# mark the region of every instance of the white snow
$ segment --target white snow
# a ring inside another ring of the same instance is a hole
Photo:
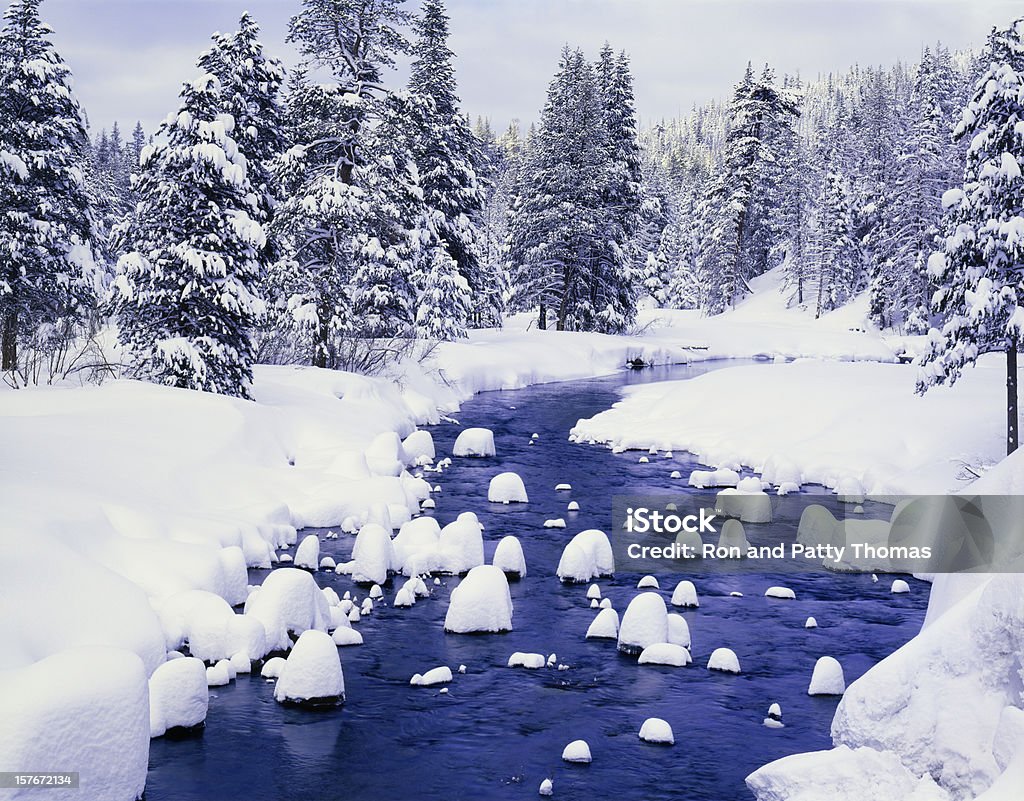
[[[319,551],[320,547],[319,538],[315,535],[310,534],[303,538],[296,551],[294,558],[294,567],[316,570],[319,565]]]
[[[545,778],[541,783],[538,790],[538,794],[542,796],[549,796],[553,795],[553,781],[549,778]]]
[[[488,492],[488,501],[494,503],[528,503],[528,495],[522,478],[514,472],[503,472],[493,477],[489,483]]]
[[[796,597],[795,592],[790,588],[782,586],[772,586],[765,591],[764,596],[779,599],[794,600]]]
[[[350,646],[362,645],[364,641],[362,633],[348,626],[344,626],[336,628],[331,636],[335,645],[343,647]]]
[[[640,579],[637,585],[637,589],[658,589],[659,585],[658,581],[653,575],[646,575]]]
[[[668,629],[667,642],[682,646],[688,649],[691,647],[691,637],[688,623],[680,614],[670,613],[667,616],[667,623]]]
[[[574,763],[588,763],[592,762],[592,757],[590,748],[587,742],[581,739],[570,742],[564,749],[562,753],[562,759],[567,762]]]
[[[661,596],[653,592],[644,592],[632,598],[624,614],[619,628],[618,643],[619,650],[626,653],[639,653],[649,645],[666,642],[668,637],[667,608]]]
[[[445,573],[460,574],[484,564],[484,551],[481,526],[475,514],[471,512],[464,512],[441,530],[438,544],[440,557],[439,569]]]
[[[688,650],[681,645],[665,642],[657,643],[646,646],[641,653],[638,662],[640,664],[649,664],[679,667],[686,666],[692,661]]]
[[[457,457],[492,457],[496,455],[493,433],[489,429],[481,428],[468,428],[460,432],[453,447],[453,455]]]
[[[555,486],[555,491],[572,491],[572,486],[568,483],[560,483]]]
[[[353,545],[350,571],[354,582],[366,584],[381,584],[387,581],[389,573],[397,569],[398,565],[390,534],[384,527],[375,523],[368,523],[361,527]]]
[[[327,600],[310,574],[298,568],[279,568],[270,573],[259,588],[249,596],[245,603],[245,616],[261,622],[266,633],[266,645],[269,650],[286,650],[292,645],[288,633],[299,634],[311,629],[326,633],[331,619]],[[264,654],[250,654],[255,659]]]
[[[344,700],[345,687],[341,663],[336,646],[331,637],[322,631],[309,630],[301,634],[287,658],[275,686],[274,697],[279,702],[329,701],[333,699]]]
[[[771,522],[772,518],[771,498],[762,490],[748,491],[735,488],[727,488],[718,493],[716,499],[716,510],[722,515],[738,518],[741,522],[752,523],[764,523]]]
[[[781,706],[777,703],[772,703],[769,708],[767,717],[763,721],[763,725],[769,728],[783,728],[782,715]]]
[[[595,584],[591,584],[588,588],[586,596],[588,599],[595,600],[599,600],[602,598],[602,594],[599,585]]]
[[[453,677],[451,669],[447,666],[440,666],[429,670],[422,674],[416,673],[410,680],[410,684],[414,686],[432,686],[438,684],[448,683],[452,681]]]
[[[539,669],[545,667],[546,661],[543,654],[536,653],[514,652],[509,658],[507,662],[507,667],[511,668],[520,667],[527,669]]]
[[[501,539],[496,547],[491,563],[507,574],[522,578],[527,575],[526,561],[520,541],[515,536],[507,535]]]
[[[910,590],[909,584],[904,580],[900,579],[895,579],[892,583],[890,592],[896,594],[908,593]]]
[[[567,505],[567,512],[576,512],[580,510],[580,506],[578,502],[574,500],[575,501],[570,501]]]
[[[566,528],[566,523],[563,518],[554,518],[545,520],[543,526],[545,528]]]
[[[646,742],[671,745],[675,743],[673,731],[669,723],[663,719],[651,717],[645,720],[640,729],[638,735],[640,739]]]
[[[700,606],[695,586],[692,581],[686,580],[680,580],[676,586],[671,597],[671,602],[672,606],[689,607],[695,608]]]
[[[276,656],[269,659],[265,662],[261,671],[261,677],[269,679],[278,679],[283,668],[286,661],[283,657]]]
[[[208,709],[209,699],[206,670],[202,660],[192,657],[174,659],[163,664],[149,677],[149,715],[150,737],[158,737],[175,727],[191,728],[205,721]]]
[[[728,519],[721,526],[718,545],[719,548],[735,549],[739,549],[740,556],[745,556],[749,545],[742,523],[738,520],[734,519]]]
[[[619,618],[618,614],[614,609],[606,608],[600,611],[591,623],[586,632],[586,639],[618,639]]]
[[[425,430],[418,430],[409,434],[402,442],[403,449],[409,460],[414,464],[427,464],[432,463],[436,455],[435,448],[431,433]]]
[[[804,627],[808,629],[813,628],[817,628],[818,624],[816,618],[810,615],[805,622]]]
[[[512,629],[512,604],[506,577],[501,569],[492,565],[478,565],[470,570],[451,594],[449,607],[444,622],[445,631],[457,633],[490,632],[508,631]]]
[[[692,471],[689,478],[689,485],[698,488],[736,487],[740,480],[739,474],[734,470],[726,468],[711,471],[697,470]]]
[[[843,669],[838,660],[830,656],[822,656],[816,661],[808,689],[808,695],[840,695],[844,693],[846,688]]]
[[[556,573],[562,581],[582,583],[592,579],[613,575],[615,567],[614,556],[607,534],[597,529],[588,529],[574,536],[563,550]]]
[[[707,669],[737,674],[741,672],[739,660],[734,651],[728,648],[721,647],[714,650],[710,656],[707,665]]]

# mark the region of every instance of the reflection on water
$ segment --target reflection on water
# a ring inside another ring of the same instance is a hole
[[[342,650],[348,704],[341,709],[309,713],[274,703],[271,684],[255,675],[213,690],[206,730],[196,740],[153,740],[147,801],[355,801],[411,797],[425,801],[535,798],[542,779],[553,776],[557,799],[721,801],[748,797],[743,777],[767,761],[796,752],[830,747],[829,726],[838,699],[806,696],[814,660],[827,653],[841,660],[849,683],[917,633],[926,605],[927,585],[913,581],[910,595],[889,595],[887,580],[812,572],[780,576],[748,574],[694,575],[702,606],[683,613],[692,631],[694,664],[686,668],[643,666],[617,652],[613,641],[585,641],[583,636],[595,613],[585,598],[586,586],[562,586],[553,575],[564,542],[584,527],[608,528],[612,494],[680,489],[668,474],[696,466],[683,454],[638,465],[636,455],[567,443],[567,431],[579,419],[611,406],[622,384],[695,376],[717,365],[626,372],[610,378],[483,394],[466,403],[458,418],[462,424],[493,428],[499,456],[492,460],[459,460],[435,482],[442,484],[435,513],[443,525],[462,511],[475,510],[485,525],[488,560],[501,536],[514,533],[523,543],[530,575],[512,585],[515,631],[503,635],[449,636],[441,630],[449,594],[459,579],[446,577],[430,597],[405,610],[378,605],[358,626],[367,644]],[[504,469],[522,474],[532,501],[527,505],[490,505],[486,501],[488,479]],[[442,664],[468,666],[443,695],[435,688],[409,687],[411,675]],[[512,651],[555,653],[571,670],[514,670],[503,667]],[[650,716],[665,718],[673,727],[677,744],[670,748],[641,743],[636,732]],[[744,671],[739,677],[712,673],[703,668],[711,651],[722,645],[735,650]],[[634,593],[638,575],[621,573],[599,585],[621,613]],[[578,737],[588,740],[595,760],[588,766],[570,766],[559,760],[563,746]],[[439,454],[450,452],[458,427],[447,425],[432,428]],[[760,724],[771,702],[781,703],[786,728],[769,730]],[[317,572],[318,583],[364,596],[345,576]],[[322,554],[347,560],[353,538],[322,542]],[[794,588],[797,601],[769,600],[762,593],[774,583]],[[545,518],[565,516],[567,530],[541,528]],[[666,599],[681,574],[660,579]],[[580,501],[580,513],[564,513],[569,499]],[[813,614],[820,628],[805,631],[802,623]],[[558,482],[571,482],[572,493],[553,491]],[[265,571],[252,571],[252,582],[262,581]],[[533,432],[541,434],[535,447],[528,444]]]

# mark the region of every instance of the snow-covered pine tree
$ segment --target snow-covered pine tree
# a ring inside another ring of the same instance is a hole
[[[953,136],[969,141],[963,186],[944,193],[943,248],[929,256],[928,273],[937,286],[931,307],[943,320],[941,329],[931,329],[917,389],[922,393],[935,384],[952,383],[984,352],[1005,351],[1007,375],[1007,453],[1012,453],[1018,445],[1017,354],[1024,326],[1024,190],[1024,18],[991,35],[986,55],[990,65],[979,80]]]
[[[0,40],[0,370],[17,370],[19,345],[28,340],[52,340],[45,332],[68,338],[94,308],[97,268],[93,218],[85,179],[88,142],[69,69],[49,40],[51,30],[39,17],[40,0],[13,0],[5,14]]]
[[[481,264],[481,242],[477,226],[484,202],[484,189],[478,173],[482,160],[481,146],[459,109],[453,61],[454,55],[448,46],[449,20],[442,0],[424,0],[421,14],[415,22],[417,36],[412,47],[413,58],[408,88],[420,105],[421,112],[417,117],[421,125],[412,145],[426,206],[437,213],[436,224],[446,248],[476,300],[471,317],[474,326],[493,325],[501,318],[500,293],[490,283]]]
[[[833,170],[826,175],[822,198],[817,210],[817,227],[820,238],[820,261],[816,310],[816,317],[842,306],[858,289],[861,259],[858,247],[855,241],[849,187],[844,177],[839,172]]]
[[[259,221],[259,199],[248,179],[246,158],[235,140],[235,120],[225,112],[221,81],[210,69],[219,59],[207,52],[200,60],[201,75],[182,88],[178,113],[170,115],[161,127],[159,143],[143,149],[137,187],[141,200],[129,234],[133,250],[121,257],[115,295],[120,341],[129,351],[133,367],[140,376],[165,385],[249,398],[253,356],[252,330],[266,309],[257,292],[265,236]]]

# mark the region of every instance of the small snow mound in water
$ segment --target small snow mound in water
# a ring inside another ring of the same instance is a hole
[[[436,503],[432,498],[427,498],[422,501],[420,505],[422,509],[426,510],[429,509],[436,509]]]
[[[578,502],[574,500],[570,502],[567,506],[567,511],[572,512],[579,511],[580,507]]]
[[[897,594],[908,593],[910,590],[909,584],[904,580],[900,579],[893,580],[891,587],[890,592]]]
[[[488,501],[494,503],[528,503],[528,497],[524,483],[521,477],[516,472],[503,472],[493,477],[489,483],[488,494]]]
[[[750,523],[768,523],[772,521],[772,510],[770,497],[761,490],[746,492],[735,489],[725,489],[718,492],[716,499],[716,510],[722,515],[739,518],[740,521]]]
[[[844,673],[841,664],[834,658],[830,656],[823,656],[817,660],[812,675],[808,690],[808,695],[842,695],[846,689]]]
[[[637,585],[637,589],[659,589],[660,585],[655,577],[651,575],[646,575],[640,579]]]
[[[539,434],[535,432],[531,436],[531,440],[532,438],[534,440],[539,439]]]
[[[817,628],[818,624],[814,616],[809,616],[805,622],[804,627],[809,629],[812,628]]]
[[[733,470],[725,468],[712,471],[695,470],[691,472],[689,479],[689,485],[698,488],[731,487],[736,487],[740,480],[739,474]]]
[[[333,571],[336,567],[336,562],[331,556],[325,556],[320,559],[319,567],[324,570]]]
[[[731,597],[744,597],[742,592],[737,591],[733,591],[729,593],[730,598]]]
[[[586,597],[589,599],[595,599],[599,600],[602,598],[602,594],[600,588],[597,584],[591,584],[588,588]]]
[[[671,597],[671,604],[674,606],[699,608],[699,602],[696,590],[692,581],[686,580],[680,580],[676,586]]]
[[[492,565],[478,565],[472,569],[452,592],[444,624],[445,631],[456,633],[511,631],[513,609],[507,580],[503,571]]]
[[[271,658],[265,662],[261,671],[261,677],[271,679],[277,679],[280,675],[285,663],[285,658],[278,656]]]
[[[293,557],[289,554],[286,553],[279,556],[278,561],[282,563],[290,563],[293,561]]]
[[[784,723],[782,721],[782,714],[780,705],[777,703],[772,703],[769,708],[768,715],[763,721],[763,725],[770,728],[780,728],[784,727]]]
[[[540,796],[549,796],[553,795],[553,781],[549,778],[545,778],[540,785],[538,792]]]
[[[854,515],[855,514],[864,514],[864,510],[863,506],[857,504],[853,510]]]
[[[649,458],[645,456],[643,456],[639,458],[638,463],[644,464],[645,463],[649,463]]]
[[[734,519],[728,519],[722,526],[719,538],[718,547],[731,549],[738,548],[740,553],[741,558],[745,557],[749,544],[742,523]]]
[[[206,680],[209,687],[223,686],[229,684],[232,678],[229,667],[230,663],[225,659],[219,661],[214,665],[206,668]]]
[[[599,601],[596,599],[591,599],[590,604],[590,608],[599,608]]]
[[[512,668],[520,667],[533,670],[543,668],[547,662],[542,654],[534,653],[514,652],[509,658],[507,662],[507,667]]]
[[[458,668],[458,672],[461,674],[465,674],[467,670],[466,665],[462,664],[460,664]]]
[[[572,486],[568,483],[560,483],[555,486],[555,491],[572,491]]]
[[[673,479],[682,479],[682,475],[679,470],[675,470],[670,473],[670,478]]]
[[[657,455],[658,451],[658,449],[652,446],[649,450],[649,454],[652,455]]]
[[[688,650],[680,645],[665,642],[650,645],[644,648],[639,657],[638,664],[649,664],[682,667],[690,664],[692,660]]]
[[[737,489],[741,492],[761,492],[763,488],[761,480],[755,477],[745,477],[740,480],[736,486]]]
[[[319,563],[319,540],[317,536],[312,534],[303,538],[296,551],[294,559],[294,563],[296,567],[312,570],[316,570]]]
[[[568,744],[564,749],[562,755],[563,761],[574,763],[592,763],[592,755],[588,743],[584,740],[577,740]]]
[[[680,615],[673,613],[667,614],[668,633],[667,642],[682,646],[688,649],[691,645],[691,637],[688,625],[685,619]]]
[[[799,492],[800,490],[800,485],[792,482],[783,482],[777,487],[776,494],[779,496],[785,496],[789,494]]]
[[[588,628],[585,637],[587,639],[617,639],[619,626],[619,615],[614,609],[606,608],[599,612]]]
[[[614,556],[609,539],[605,533],[596,529],[589,529],[579,533],[566,545],[556,573],[563,582],[572,582],[581,583],[596,578],[613,575],[615,568]]]
[[[707,669],[712,670],[737,674],[741,672],[739,660],[734,651],[728,648],[717,648],[712,653],[707,664]]]
[[[793,600],[796,598],[795,593],[792,589],[782,586],[772,586],[765,591],[764,596],[779,599]]]
[[[600,608],[605,609],[612,608],[612,604],[610,598],[603,598],[599,603]]]
[[[619,630],[618,649],[624,653],[639,653],[649,645],[666,642],[668,634],[667,609],[661,596],[653,592],[644,592],[634,597],[630,602],[623,616]]]
[[[362,645],[364,641],[362,634],[358,631],[350,627],[339,627],[332,633],[332,639],[336,646],[344,647]]]
[[[638,735],[640,739],[646,742],[658,744],[674,745],[674,735],[671,727],[669,723],[663,719],[651,717],[645,720],[640,729]]]
[[[403,448],[410,462],[417,464],[427,464],[433,462],[436,454],[431,432],[423,430],[417,430],[408,435],[402,443]]]
[[[489,430],[484,428],[469,428],[460,432],[453,447],[453,455],[457,457],[492,457],[496,455],[493,433]]]
[[[386,581],[389,573],[398,567],[394,549],[389,532],[382,526],[375,523],[368,523],[360,529],[352,549],[352,580],[358,583],[381,584]]]
[[[407,587],[403,587],[397,592],[391,606],[398,608],[405,608],[413,606],[416,602],[415,594]]]
[[[502,538],[497,546],[491,563],[507,574],[523,579],[527,574],[527,568],[524,554],[520,541],[515,536],[509,535]]]
[[[149,679],[150,737],[159,737],[171,729],[179,728],[188,729],[199,725],[206,719],[209,697],[206,669],[202,661],[192,656],[172,660],[161,664]]]
[[[432,669],[423,674],[416,673],[410,680],[410,685],[417,686],[429,686],[451,682],[453,678],[452,672],[450,668],[446,666],[441,666]]]
[[[372,614],[373,608],[373,601],[369,598],[365,598],[362,604],[360,611],[361,615],[367,615]]]
[[[548,519],[544,521],[543,528],[558,528],[562,529],[566,528],[566,523],[564,519],[560,518],[554,519]]]
[[[266,650],[286,650],[292,646],[289,633],[300,634],[309,629],[326,630],[330,622],[330,608],[327,600],[309,572],[296,568],[281,568],[273,571],[267,576],[259,590],[249,595],[245,603],[245,617],[253,618],[262,624],[266,633]],[[249,653],[251,657],[258,658],[264,654]]]
[[[330,636],[321,631],[309,630],[301,635],[286,660],[275,688],[274,697],[279,702],[329,704],[344,701],[344,681],[341,664],[336,645]]]
[[[383,591],[379,584],[374,584],[370,589],[369,594],[369,598],[374,600],[378,600],[384,597]]]

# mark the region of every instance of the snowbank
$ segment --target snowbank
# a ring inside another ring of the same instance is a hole
[[[444,624],[445,631],[457,633],[490,632],[508,631],[512,629],[512,604],[506,577],[501,569],[492,565],[479,565],[470,570],[460,583],[451,593],[450,602]]]

